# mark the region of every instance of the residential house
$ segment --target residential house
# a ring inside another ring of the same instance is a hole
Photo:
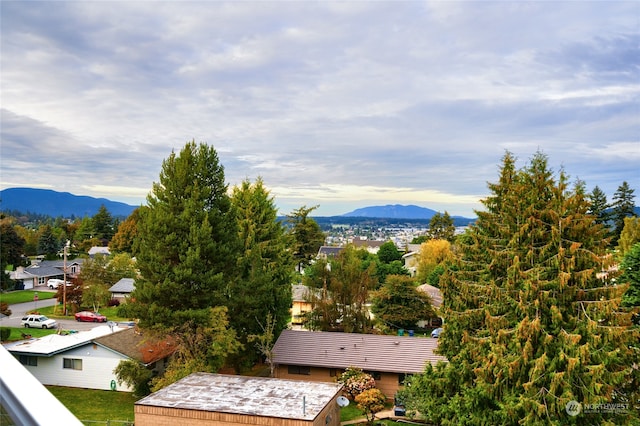
[[[53,334],[37,339],[33,339],[5,345],[6,349],[16,357],[42,384],[106,390],[132,391],[127,384],[118,384],[113,370],[122,360],[135,359],[160,373],[164,368],[164,362],[169,355],[175,351],[175,345],[171,342],[154,342],[145,340],[132,326],[128,328],[111,325],[102,325],[87,331],[64,334]]]
[[[329,258],[333,258],[337,257],[342,250],[344,250],[344,247],[328,246],[321,246],[318,251],[317,258],[327,259]]]
[[[16,277],[21,281],[25,289],[35,289],[46,286],[49,279],[63,279],[65,270],[65,264],[64,260],[56,260],[52,261],[42,260],[40,261],[35,261],[30,265],[26,267],[16,269]],[[83,259],[79,258],[66,261],[66,272],[67,280],[77,277],[80,272],[83,261]],[[20,274],[17,273],[20,269]]]
[[[235,376],[200,372],[192,374],[136,402],[134,407],[136,426],[151,426],[164,425],[179,426],[224,425],[303,426],[340,426],[339,406],[336,401],[341,394],[342,385],[335,383],[304,382],[261,377]]]
[[[301,325],[304,321],[305,315],[313,310],[312,303],[308,300],[310,299],[309,294],[310,289],[307,286],[299,284],[294,284],[292,287],[292,305],[291,312],[292,324],[297,325]]]
[[[321,332],[284,330],[279,337],[274,346],[275,377],[283,379],[294,379],[306,381],[334,382],[349,367],[358,367],[372,375],[376,381],[376,385],[388,398],[392,398],[403,383],[406,376],[423,372],[427,363],[435,364],[447,359],[434,353],[439,340],[428,337],[418,337],[331,332]]]
[[[408,244],[406,252],[402,257],[403,263],[405,267],[409,272],[412,277],[416,275],[419,261],[420,249],[421,244]]]
[[[376,255],[382,245],[388,241],[371,240],[366,238],[360,237],[356,237],[350,242],[358,249],[365,249],[369,252]]]
[[[135,288],[135,280],[132,278],[122,278],[112,286],[109,289],[112,299],[116,299],[122,302],[127,300]]]
[[[433,286],[428,284],[423,284],[419,286],[418,285],[417,290],[421,292],[426,293],[430,296],[433,307],[435,311],[439,316],[438,318],[432,318],[422,321],[417,324],[420,328],[432,327],[436,327],[442,325],[443,320],[440,311],[443,301],[443,297],[441,292],[439,288]]]

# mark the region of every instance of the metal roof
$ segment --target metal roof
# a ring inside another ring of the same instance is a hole
[[[192,374],[136,402],[137,405],[227,413],[310,421],[316,418],[320,413],[341,391],[342,385],[337,383],[309,382],[260,377],[237,376],[206,373],[201,372]]]
[[[368,371],[406,373],[418,373],[424,371],[427,362],[434,364],[440,361],[446,361],[445,357],[433,354],[438,344],[438,339],[427,337],[416,337],[330,332],[320,332],[289,330],[283,330],[274,347],[275,354],[274,359],[275,364],[345,369],[349,367],[357,367]]]
[[[99,337],[107,335],[125,329],[118,327],[113,327],[113,329],[107,325],[99,326],[87,331],[82,331],[66,335],[54,334],[5,346],[8,351],[15,354],[19,354],[49,357],[76,347],[84,345]]]

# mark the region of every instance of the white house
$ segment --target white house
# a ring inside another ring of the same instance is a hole
[[[4,347],[11,353],[44,385],[64,386],[107,390],[132,391],[126,384],[119,385],[113,371],[122,360],[135,359],[152,369],[163,370],[166,358],[175,350],[175,345],[170,342],[148,342],[133,328],[104,325],[85,331],[65,335],[55,334],[7,345]]]

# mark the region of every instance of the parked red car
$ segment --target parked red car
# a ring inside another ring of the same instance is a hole
[[[105,322],[107,321],[107,317],[98,313],[87,311],[83,311],[75,314],[75,317],[76,321],[81,322]]]

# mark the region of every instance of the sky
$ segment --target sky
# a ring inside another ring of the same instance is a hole
[[[584,181],[589,192],[597,185],[610,198],[626,180],[640,200],[640,2],[602,1],[342,1],[162,1],[0,1],[0,189],[15,187],[43,188],[141,205],[159,177],[163,160],[193,140],[215,147],[230,187],[261,177],[282,215],[304,206],[319,206],[311,216],[336,216],[362,207],[392,204],[416,205],[471,218],[488,194],[487,183],[497,181],[502,158],[507,150],[517,157],[521,168],[538,152],[546,153],[551,169]]]

